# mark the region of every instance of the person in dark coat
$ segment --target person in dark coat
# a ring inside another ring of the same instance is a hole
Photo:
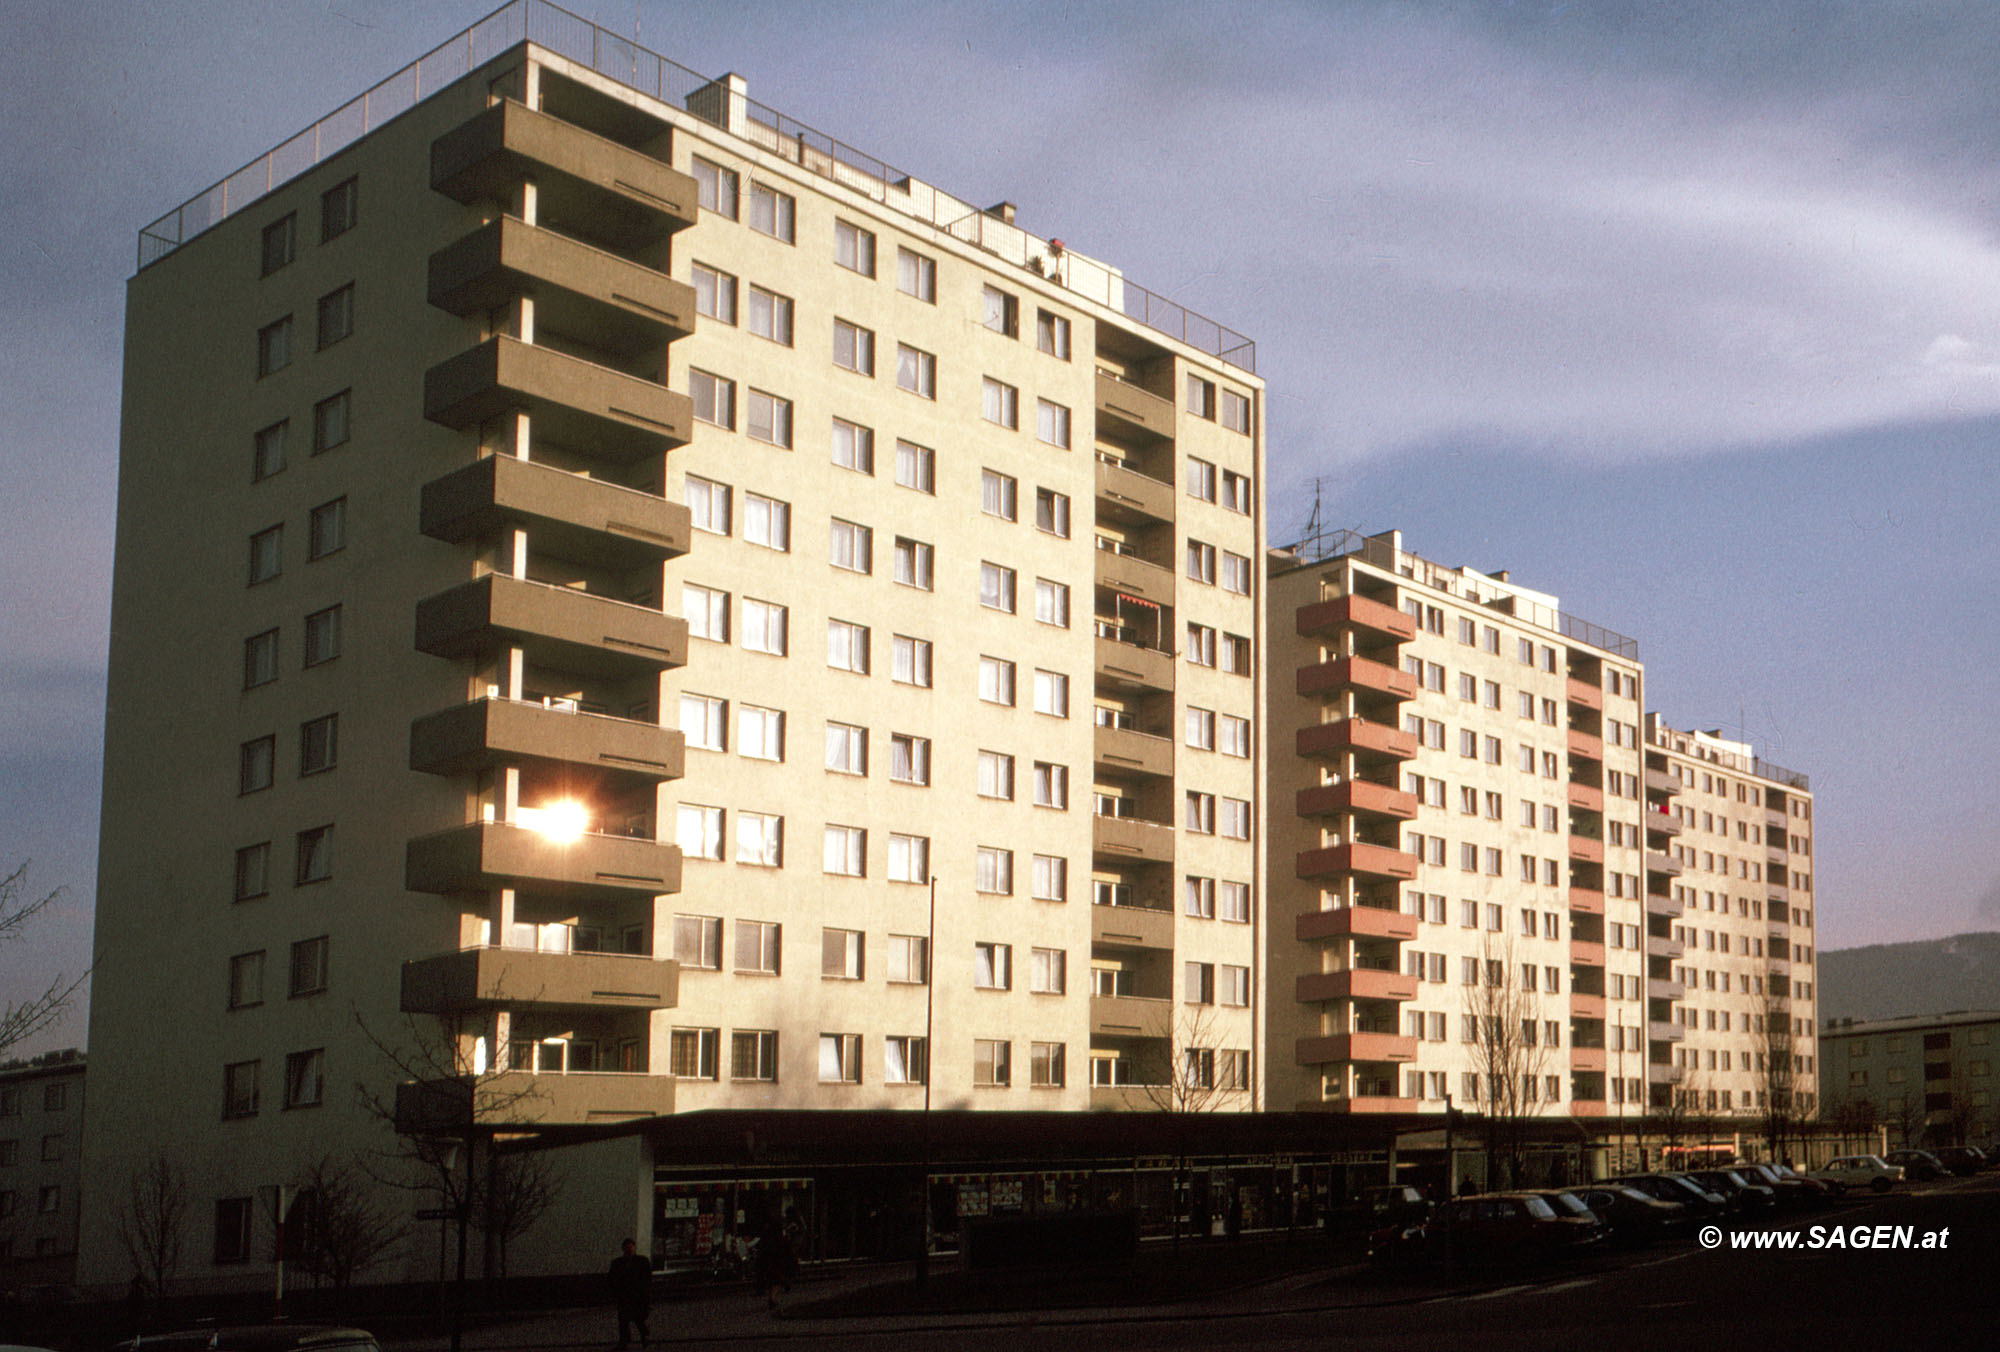
[[[648,1322],[652,1269],[650,1261],[637,1253],[635,1240],[628,1238],[623,1241],[621,1254],[612,1260],[608,1274],[608,1281],[617,1311],[619,1327],[618,1347],[629,1347],[631,1326],[636,1325],[642,1347],[649,1341]]]
[[[757,1288],[764,1293],[769,1307],[776,1310],[780,1290],[789,1291],[797,1275],[798,1263],[795,1246],[796,1222],[790,1217],[790,1208],[782,1217],[774,1210],[766,1213],[758,1238],[755,1259]]]

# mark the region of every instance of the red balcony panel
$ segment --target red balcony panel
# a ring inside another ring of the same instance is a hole
[[[1319,785],[1299,790],[1296,796],[1296,812],[1299,817],[1312,817],[1349,812],[1408,820],[1416,815],[1419,805],[1414,795],[1382,785],[1362,780],[1347,780],[1337,784]]]
[[[1607,1115],[1607,1105],[1604,1099],[1573,1099],[1570,1104],[1570,1113],[1572,1117],[1602,1117]]]
[[[1582,1072],[1603,1072],[1606,1068],[1606,1053],[1603,1047],[1590,1047],[1573,1046],[1568,1050],[1571,1071]]]
[[[1600,737],[1573,729],[1568,731],[1568,750],[1572,758],[1603,761],[1603,742]]]
[[[1601,916],[1605,913],[1605,897],[1602,891],[1594,889],[1571,887],[1568,893],[1570,911]]]
[[[1348,1033],[1297,1038],[1295,1057],[1299,1065],[1319,1065],[1352,1062],[1407,1062],[1415,1060],[1417,1039],[1386,1033]]]
[[[1572,965],[1601,968],[1605,966],[1605,947],[1603,943],[1576,940],[1572,940],[1570,947]]]
[[[1601,688],[1571,676],[1567,681],[1566,689],[1568,702],[1595,710],[1601,710],[1603,706],[1603,694]]]
[[[1372,876],[1407,881],[1415,877],[1418,860],[1416,856],[1393,847],[1360,843],[1350,843],[1299,852],[1297,859],[1297,877],[1307,879],[1348,874]]]
[[[1601,995],[1573,992],[1570,996],[1570,1012],[1572,1019],[1603,1020],[1606,1013],[1605,998]]]
[[[1302,667],[1296,672],[1296,691],[1303,697],[1338,691],[1349,687],[1369,691],[1399,700],[1413,699],[1418,691],[1415,676],[1382,663],[1359,657],[1343,657]]]
[[[1295,923],[1295,937],[1303,942],[1345,937],[1408,940],[1417,936],[1418,924],[1417,917],[1376,907],[1356,906],[1309,912],[1299,915]]]
[[[1572,782],[1567,788],[1569,806],[1577,810],[1602,813],[1604,806],[1604,795],[1601,789],[1587,784]]]
[[[1600,864],[1604,861],[1604,846],[1602,840],[1580,835],[1572,835],[1567,839],[1570,858],[1584,862]]]
[[[1331,1100],[1305,1102],[1298,1105],[1299,1111],[1322,1112],[1333,1114],[1415,1114],[1421,1106],[1418,1100],[1411,1098],[1368,1095]]]
[[[1416,635],[1415,619],[1390,605],[1359,596],[1349,595],[1304,605],[1296,612],[1297,632],[1302,635],[1310,635],[1344,626],[1354,627],[1396,642],[1407,641]]]
[[[1416,998],[1418,982],[1416,978],[1395,972],[1361,968],[1334,972],[1301,974],[1295,982],[1295,999],[1302,1003],[1315,1003],[1328,1000],[1357,999],[1392,1001],[1407,1001]]]
[[[1397,760],[1407,760],[1415,757],[1419,749],[1417,738],[1390,725],[1357,717],[1299,728],[1296,738],[1296,753],[1304,757],[1331,755],[1349,751]]]

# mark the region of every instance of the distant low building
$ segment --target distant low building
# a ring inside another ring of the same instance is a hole
[[[1975,1010],[1874,1020],[1830,1020],[1822,1030],[1820,1089],[1824,1118],[1831,1124],[1866,1129],[1886,1127],[1892,1139],[1908,1145],[1978,1144],[1989,1139],[1995,1130],[1993,1061],[2000,1044],[2000,1010]]]
[[[0,1068],[0,1286],[10,1290],[39,1283],[68,1283],[73,1277],[79,1224],[80,1150],[84,1097],[85,1057],[71,1048]]]

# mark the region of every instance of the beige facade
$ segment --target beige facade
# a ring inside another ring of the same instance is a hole
[[[1978,1010],[1872,1020],[1830,1019],[1818,1032],[1820,1115],[1830,1125],[1857,1132],[1884,1129],[1894,1145],[1990,1144],[1995,1130],[1995,1062],[2000,1043],[2000,1011]]]
[[[607,76],[519,35],[517,3],[396,78],[423,95],[385,120],[344,110],[243,175],[148,229],[130,291],[92,1043],[102,1094],[85,1158],[110,1187],[161,1154],[182,1164],[191,1198],[190,1281],[236,1286],[266,1281],[270,1220],[256,1200],[315,1161],[388,1144],[355,1094],[399,1079],[378,1041],[529,1094],[507,1112],[534,1122],[604,1122],[713,1108],[923,1107],[988,1109],[1255,1106],[1260,929],[1262,392],[1245,341],[1131,286],[1114,270],[861,158],[749,101],[740,79],[705,84],[663,60]],[[643,1151],[611,1149],[562,1222],[597,1234],[645,1230],[653,1195]],[[84,1234],[82,1280],[109,1287],[126,1277],[107,1205]]]

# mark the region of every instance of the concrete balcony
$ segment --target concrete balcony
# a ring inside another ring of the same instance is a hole
[[[424,377],[424,416],[453,430],[469,430],[506,412],[527,412],[534,421],[538,437],[618,460],[663,453],[688,442],[692,434],[692,404],[688,396],[656,383],[549,348],[498,335],[427,370]]]
[[[695,297],[691,287],[651,268],[509,216],[501,216],[429,257],[428,300],[436,307],[461,316],[483,316],[521,295],[535,299],[535,329],[589,338],[590,345],[624,355],[656,354],[668,344],[695,331]]]
[[[1300,974],[1295,981],[1295,1000],[1301,1003],[1358,999],[1401,1002],[1417,998],[1418,978],[1391,971],[1356,968],[1333,972]]]
[[[1765,861],[1767,873],[1774,872],[1782,875],[1789,872],[1788,857],[1784,851],[1770,848]]]
[[[535,703],[488,699],[448,708],[416,720],[411,726],[410,769],[429,774],[456,776],[501,764],[526,762],[584,768],[642,781],[680,779],[684,763],[684,737],[679,731],[648,723],[570,711]]]
[[[1157,1112],[1174,1101],[1174,1091],[1170,1085],[1093,1085],[1089,1088],[1089,1110],[1094,1111],[1127,1112]]]
[[[1582,783],[1572,782],[1567,785],[1567,803],[1572,809],[1601,814],[1604,808],[1604,793],[1600,788]]]
[[[1601,688],[1574,677],[1567,677],[1566,682],[1566,696],[1568,703],[1593,710],[1601,711],[1603,707],[1603,693]]]
[[[1100,857],[1131,862],[1170,863],[1174,860],[1175,830],[1167,825],[1131,818],[1120,818],[1100,815],[1093,818],[1093,852]]]
[[[1173,654],[1100,636],[1095,639],[1094,675],[1099,685],[1110,689],[1125,688],[1171,692],[1174,688],[1174,659]]]
[[[1588,863],[1601,864],[1605,858],[1603,840],[1581,835],[1569,835],[1568,840],[1568,854],[1571,859]]]
[[[1133,555],[1120,554],[1100,547],[1095,553],[1095,585],[1165,608],[1171,608],[1175,602],[1176,576],[1171,569]]]
[[[1659,835],[1671,838],[1677,837],[1682,833],[1683,825],[1679,818],[1671,812],[1659,811],[1648,808],[1642,814],[1644,829],[1650,835]]]
[[[1648,915],[1656,915],[1679,919],[1685,912],[1685,903],[1669,893],[1649,892],[1645,896],[1645,910]]]
[[[1176,430],[1176,413],[1173,401],[1119,379],[1100,370],[1096,373],[1095,400],[1098,433],[1119,440],[1156,441],[1173,438]]]
[[[1399,643],[1414,638],[1416,631],[1415,619],[1391,605],[1358,595],[1347,595],[1302,605],[1296,612],[1296,630],[1301,635],[1313,635],[1350,627],[1363,631],[1374,639]]]
[[[1169,1039],[1173,1034],[1174,1001],[1170,999],[1132,996],[1106,996],[1093,994],[1090,998],[1089,1030],[1092,1037],[1139,1038]]]
[[[632,1073],[538,1073],[510,1071],[486,1076],[475,1086],[468,1081],[444,1080],[398,1084],[394,1111],[397,1131],[414,1134],[451,1134],[463,1130],[470,1116],[484,1126],[520,1124],[538,1126],[610,1123],[673,1113],[676,1083],[671,1077]]]
[[[1295,1043],[1295,1063],[1301,1065],[1323,1065],[1353,1062],[1400,1063],[1414,1061],[1417,1048],[1416,1039],[1392,1034],[1359,1032],[1355,1033],[1301,1037]]]
[[[1598,761],[1603,761],[1603,742],[1601,737],[1572,729],[1567,732],[1568,753],[1571,758]]]
[[[1127,729],[1098,725],[1093,729],[1094,761],[1099,772],[1120,776],[1143,775],[1171,777],[1174,769],[1175,748],[1172,739]]]
[[[1123,465],[1100,458],[1096,465],[1096,493],[1101,511],[1116,520],[1163,523],[1172,523],[1175,519],[1177,495],[1174,484],[1161,481]]]
[[[1174,911],[1133,906],[1093,906],[1091,912],[1091,940],[1093,944],[1117,947],[1170,950],[1174,947],[1176,921]]]
[[[1573,887],[1568,888],[1568,907],[1572,912],[1602,916],[1605,912],[1605,895],[1601,890]]]
[[[1600,1118],[1608,1115],[1607,1102],[1601,1098],[1572,1098],[1569,1104],[1569,1113],[1573,1118]]]
[[[1338,1099],[1309,1101],[1299,1104],[1299,1110],[1304,1111],[1346,1115],[1416,1114],[1421,1106],[1420,1101],[1412,1098],[1371,1095],[1358,1095]]]
[[[1576,966],[1601,968],[1605,966],[1605,945],[1601,943],[1581,940],[1572,940],[1569,945],[1571,966]]]
[[[538,218],[565,233],[599,240],[619,248],[638,248],[695,223],[700,215],[696,181],[662,161],[510,99],[491,106],[431,143],[431,186],[460,202],[508,202],[522,182],[532,180],[537,186]]]
[[[489,891],[501,887],[562,890],[576,899],[612,899],[677,893],[680,888],[682,854],[675,845],[628,837],[590,834],[566,841],[517,825],[481,821],[414,838],[406,846],[405,886],[408,890],[436,894]]]
[[[1680,980],[1656,978],[1649,976],[1645,982],[1647,999],[1654,1000],[1681,1001],[1686,995],[1686,987]]]
[[[1788,884],[1782,880],[1774,881],[1767,877],[1765,884],[1767,896],[1767,902],[1780,904],[1788,910],[1790,891]]]
[[[1343,657],[1298,668],[1295,679],[1296,691],[1303,696],[1314,696],[1350,688],[1370,692],[1399,701],[1415,698],[1418,685],[1413,675],[1365,658]]]
[[[1647,1067],[1647,1079],[1649,1084],[1658,1085],[1676,1085],[1682,1082],[1683,1074],[1681,1068],[1670,1065],[1655,1063],[1649,1063]]]
[[[1358,717],[1301,727],[1296,733],[1295,752],[1302,757],[1330,756],[1352,751],[1360,755],[1396,761],[1408,760],[1416,756],[1419,748],[1416,737],[1386,724]]]
[[[1655,958],[1678,959],[1685,955],[1685,945],[1683,941],[1669,936],[1658,936],[1648,935],[1646,941],[1646,952],[1649,957]]]
[[[1415,939],[1419,924],[1415,916],[1372,906],[1355,906],[1308,912],[1299,915],[1295,922],[1295,937],[1302,942],[1313,942],[1334,938],[1359,938],[1401,940]]]
[[[1352,813],[1363,816],[1408,820],[1416,816],[1420,806],[1414,795],[1370,781],[1349,779],[1335,784],[1318,785],[1298,790],[1295,799],[1295,814],[1304,818]]]
[[[1603,1021],[1606,1016],[1605,997],[1601,995],[1573,992],[1569,995],[1570,1013],[1572,1019]]]
[[[401,1010],[407,1013],[444,1014],[495,1004],[586,1009],[669,1009],[676,1003],[678,967],[674,962],[621,954],[582,952],[560,953],[486,947],[459,951],[406,962],[402,967]]]
[[[1670,1021],[1653,1020],[1648,1022],[1648,1041],[1658,1043],[1671,1043],[1684,1041],[1685,1031],[1678,1023]]]
[[[1363,843],[1349,843],[1298,852],[1295,874],[1303,880],[1335,876],[1353,875],[1406,881],[1414,878],[1419,861],[1416,856],[1393,847]]]
[[[1679,779],[1668,771],[1648,766],[1643,772],[1644,786],[1648,794],[1669,797],[1680,795],[1683,787]]]
[[[1774,833],[1781,838],[1789,837],[1789,821],[1785,811],[1767,808],[1764,814],[1765,829],[1768,836]]]
[[[1602,1047],[1571,1046],[1568,1050],[1570,1069],[1574,1072],[1604,1072],[1607,1067],[1606,1049]]]
[[[690,511],[681,503],[511,456],[487,456],[423,486],[419,525],[425,536],[454,543],[492,539],[504,530],[519,527],[530,531],[532,552],[620,571],[681,557],[688,552],[691,534]]]
[[[588,674],[624,676],[683,666],[686,658],[687,622],[660,611],[574,590],[490,573],[420,601],[416,609],[415,646],[421,652],[444,658],[483,657],[515,644],[528,650],[533,663]]]
[[[1647,872],[1663,874],[1668,877],[1680,877],[1684,867],[1665,852],[1647,850],[1644,856],[1644,867]]]

